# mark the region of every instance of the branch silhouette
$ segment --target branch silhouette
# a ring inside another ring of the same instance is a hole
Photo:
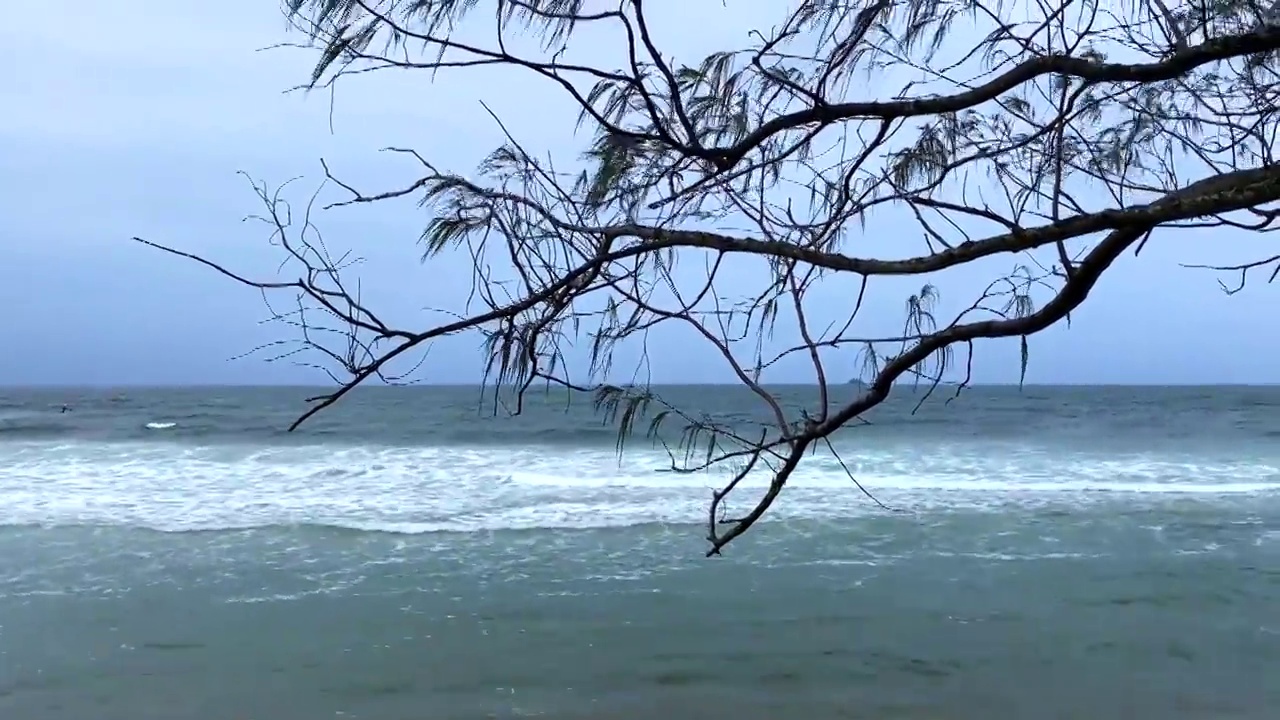
[[[805,0],[750,34],[750,43],[685,63],[660,50],[648,5],[636,0],[588,8],[583,0],[290,0],[286,14],[319,59],[305,89],[325,88],[371,72],[460,73],[474,67],[500,67],[546,83],[547,91],[576,106],[593,139],[580,158],[542,158],[490,111],[505,139],[471,175],[439,168],[410,147],[385,150],[414,169],[415,179],[398,187],[363,191],[323,166],[325,185],[342,195],[320,206],[313,195],[299,218],[279,189],[253,182],[271,242],[281,247],[291,279],[262,279],[152,239],[134,240],[209,268],[268,297],[291,296],[292,304],[268,318],[291,327],[302,339],[270,345],[277,357],[304,358],[333,377],[336,388],[312,399],[291,430],[365,382],[403,382],[390,367],[447,337],[478,332],[486,342],[485,387],[514,414],[534,383],[590,395],[604,419],[618,427],[618,452],[639,434],[666,450],[674,473],[728,469],[707,510],[708,555],[716,554],[767,515],[807,456],[825,447],[847,471],[831,440],[908,381],[927,398],[945,384],[957,396],[971,380],[976,341],[1016,337],[1025,378],[1034,335],[1070,317],[1127,251],[1137,254],[1154,238],[1181,233],[1266,233],[1276,228],[1280,167],[1275,158],[1280,34],[1256,4],[1144,0],[1121,8],[1095,1],[1040,4],[1038,19],[972,0]],[[356,259],[330,255],[312,216],[395,201],[415,197],[431,214],[421,238],[425,263],[444,255],[465,256],[473,270],[472,292],[442,321],[411,328],[389,324],[360,297]],[[641,381],[618,383],[617,349],[641,347],[662,327],[681,327],[706,344],[763,407],[768,419],[751,428],[690,411]],[[870,288],[893,276],[918,278],[921,288],[907,299],[900,331],[884,333],[863,311]],[[1003,258],[1013,267],[960,304],[945,305],[939,288],[946,271]],[[815,404],[791,408],[763,380],[776,366],[798,358],[809,365],[818,391]],[[574,44],[610,29],[623,39],[616,56],[586,63]],[[857,99],[863,76],[887,83],[897,73],[915,77],[887,99]],[[1237,292],[1255,268],[1280,273],[1278,256],[1249,263],[1195,266],[1238,275]],[[767,480],[745,513],[729,517],[725,506],[751,476]],[[730,277],[730,263],[749,263],[760,274],[752,287]],[[885,221],[910,230],[888,239],[869,223]],[[586,347],[586,370],[578,373],[571,355]],[[844,368],[861,366],[856,387]]]

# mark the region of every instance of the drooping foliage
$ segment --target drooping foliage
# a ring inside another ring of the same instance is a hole
[[[686,58],[664,49],[662,35],[698,33],[680,24],[680,7],[636,0],[289,0],[287,14],[319,54],[309,88],[326,88],[372,71],[415,73],[425,85],[437,75],[497,67],[545,88],[549,102],[574,104],[584,142],[581,157],[546,157],[510,133],[474,172],[439,168],[413,149],[393,149],[421,173],[405,188],[365,192],[329,176],[347,196],[340,206],[415,196],[431,213],[421,238],[425,257],[460,251],[474,258],[474,294],[448,321],[406,329],[385,323],[343,276],[344,259],[333,259],[271,189],[256,185],[267,212],[262,216],[303,279],[263,283],[194,257],[248,286],[296,294],[297,308],[274,316],[301,332],[301,350],[319,354],[338,382],[298,422],[338,400],[361,383],[386,379],[391,364],[449,335],[483,332],[490,386],[519,400],[536,383],[591,394],[604,419],[619,426],[619,452],[635,434],[667,444],[676,472],[731,468],[712,500],[708,521],[709,552],[715,553],[766,514],[808,452],[835,451],[829,440],[906,381],[926,395],[945,382],[956,393],[968,382],[976,340],[1016,338],[1025,378],[1034,334],[1069,317],[1120,256],[1166,234],[1209,226],[1264,233],[1275,224],[1280,177],[1276,151],[1279,34],[1270,9],[1250,0],[1044,0],[806,0],[773,5],[724,3],[725,22],[762,15],[742,45]],[[679,407],[613,366],[618,347],[639,343],[661,326],[680,326],[701,340],[760,402],[772,420],[755,432]],[[916,276],[920,290],[905,300],[905,319],[892,335],[861,331],[863,301],[886,276]],[[1013,268],[955,307],[943,305],[935,274],[1004,257]],[[802,410],[786,407],[764,383],[771,368],[795,356],[810,363],[816,401]],[[769,478],[766,487],[737,518],[723,515],[724,502],[751,473]],[[1226,268],[1243,280],[1252,269],[1275,273],[1280,256]],[[585,346],[590,361],[584,370],[570,356]],[[734,263],[759,271],[728,278]]]

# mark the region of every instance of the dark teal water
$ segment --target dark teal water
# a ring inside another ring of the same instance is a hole
[[[474,390],[385,390],[360,394],[297,435],[278,431],[301,407],[302,390],[0,391],[0,718],[11,719],[268,718],[678,718],[1271,718],[1280,695],[1280,390],[1239,388],[981,389],[913,416],[904,396],[836,443],[860,481],[895,511],[883,511],[861,495],[830,457],[809,458],[773,515],[716,560],[704,560],[701,523],[712,479],[661,473],[666,457],[638,444],[617,460],[612,435],[583,405],[548,401],[515,421],[478,413]],[[745,397],[723,387],[664,390],[686,404],[745,425],[760,416]]]

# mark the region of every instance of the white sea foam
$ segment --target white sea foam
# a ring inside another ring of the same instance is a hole
[[[0,524],[120,524],[175,531],[300,524],[322,524],[392,532],[629,525],[652,522],[702,522],[712,486],[723,482],[725,475],[684,475],[660,471],[669,465],[664,454],[629,451],[620,462],[612,451],[547,447],[377,448],[283,447],[279,448],[189,447],[170,444],[75,444],[29,443],[0,445]],[[1120,497],[1132,501],[1197,498],[1208,503],[1227,495],[1280,492],[1280,466],[1248,460],[1178,461],[1143,455],[1107,456],[958,446],[924,451],[901,449],[847,454],[845,458],[858,480],[878,497],[899,508],[925,511],[1090,502]],[[773,517],[845,517],[877,512],[832,457],[808,458],[794,478]],[[729,511],[741,510],[767,479],[756,475]]]

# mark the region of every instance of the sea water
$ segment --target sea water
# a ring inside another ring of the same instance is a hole
[[[615,429],[602,424],[587,398],[534,394],[521,418],[504,417],[474,388],[381,388],[358,392],[293,433],[284,432],[314,389],[0,390],[0,718],[7,720],[243,720],[515,718],[1068,718],[1274,718],[1280,705],[1280,388],[971,388],[948,404],[905,389],[833,441],[840,458],[821,452],[806,459],[768,517],[716,558],[704,559],[709,490],[725,476],[672,474],[667,454],[638,438],[618,454]],[[660,391],[676,405],[744,426],[769,416],[739,387],[670,387]],[[754,477],[728,511],[744,511],[765,480]],[[814,399],[811,387],[778,390],[791,407]]]

